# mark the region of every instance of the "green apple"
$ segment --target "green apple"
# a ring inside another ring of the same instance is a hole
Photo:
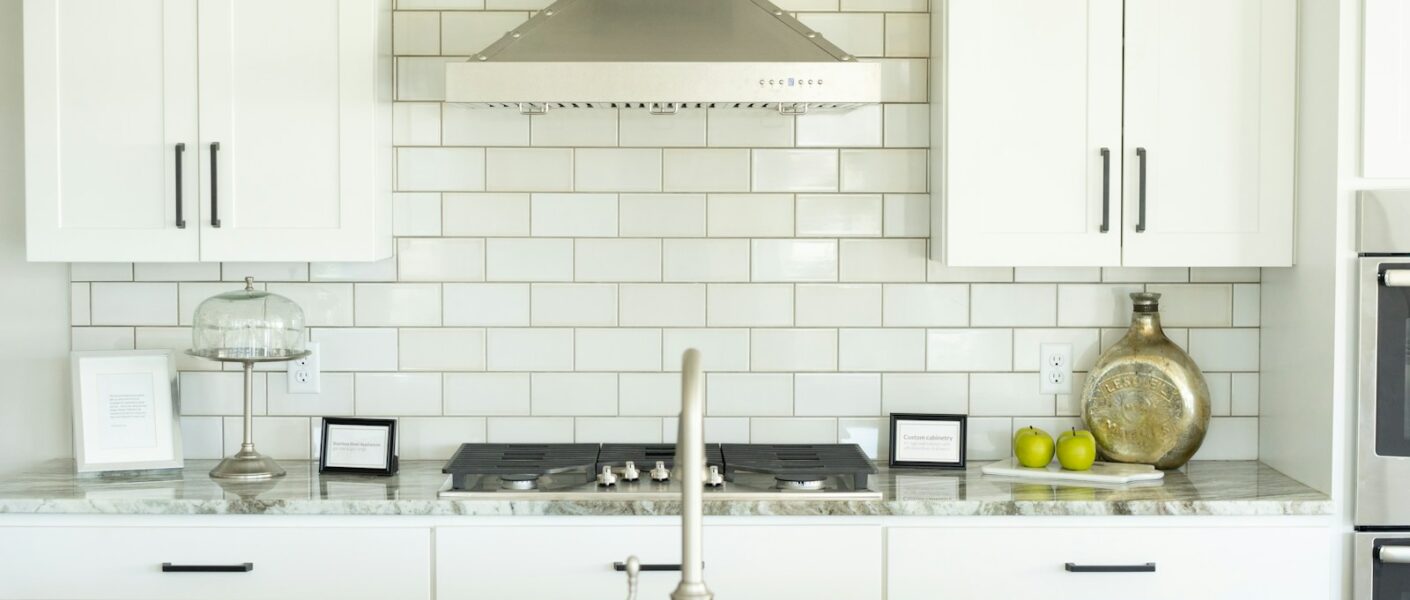
[[[1056,453],[1059,461],[1064,469],[1074,471],[1084,471],[1090,469],[1096,459],[1096,444],[1093,435],[1090,431],[1073,429],[1060,435],[1056,444]]]
[[[1035,427],[1030,426],[1019,430],[1014,436],[1014,454],[1022,466],[1033,468],[1045,468],[1052,461],[1054,454],[1054,440],[1048,433]]]

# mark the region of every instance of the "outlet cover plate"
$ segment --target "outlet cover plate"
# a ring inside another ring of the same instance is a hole
[[[321,373],[319,343],[310,342],[306,344],[306,349],[312,352],[309,356],[287,363],[287,371],[288,379],[287,388],[289,394],[317,394],[321,392]]]
[[[1066,395],[1072,393],[1072,362],[1073,346],[1069,343],[1044,343],[1039,346],[1040,382],[1040,394],[1049,394]]]

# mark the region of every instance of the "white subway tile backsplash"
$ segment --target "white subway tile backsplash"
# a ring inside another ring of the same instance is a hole
[[[482,189],[490,191],[529,191],[546,192],[571,191],[573,184],[573,150],[566,148],[490,148],[485,151],[485,185]]]
[[[488,437],[487,441],[491,443],[572,443],[574,439],[574,419],[569,417],[492,417],[487,420]]]
[[[926,0],[840,0],[840,11],[886,12],[927,12],[930,3]]]
[[[349,326],[354,325],[354,285],[349,283],[272,283],[265,286],[270,292],[284,296],[292,300],[303,309],[306,325],[312,327]],[[183,307],[185,322],[189,323],[195,308],[188,311]]]
[[[1147,285],[1147,291],[1162,294],[1159,301],[1162,324],[1166,326],[1181,327],[1227,327],[1231,325],[1232,317],[1232,287],[1227,285],[1207,284],[1187,284],[1183,285]]]
[[[91,302],[91,322],[95,325],[178,325],[178,306],[177,283],[149,283],[95,282],[90,284]]]
[[[796,117],[796,144],[800,147],[877,147],[883,145],[882,104],[871,104],[844,111],[822,111]],[[850,17],[855,15],[842,15]]]
[[[528,14],[524,12],[508,12],[490,11],[484,12],[462,11],[441,12],[441,53],[447,55],[471,55],[487,47],[527,20]]]
[[[455,452],[462,443],[482,443],[488,441],[486,433],[486,419],[480,418],[450,417],[409,417],[400,419],[398,425],[399,459],[404,460],[444,460]]]
[[[750,419],[724,417],[718,418],[706,417],[704,425],[705,442],[710,443],[750,443]],[[670,443],[676,443],[679,424],[677,418],[663,418],[662,422],[663,442]]]
[[[882,235],[883,216],[882,195],[822,195],[800,194],[796,200],[796,234],[801,237],[873,237]]]
[[[802,149],[752,150],[752,189],[757,192],[838,192],[838,151],[831,149],[806,150]]]
[[[531,377],[531,394],[532,414],[536,416],[609,416],[617,414],[617,375],[602,373],[534,373]]]
[[[1233,291],[1232,325],[1238,327],[1258,327],[1261,322],[1261,287],[1256,284],[1234,284]]]
[[[663,150],[663,190],[670,192],[746,192],[750,190],[750,152],[746,149],[667,149]]]
[[[73,281],[132,281],[134,277],[134,265],[130,263],[71,263],[70,268],[70,276]]]
[[[91,295],[89,283],[71,283],[70,288],[70,325],[75,326],[82,326],[91,325]]]
[[[486,365],[485,344],[485,329],[437,328],[413,329],[400,329],[399,347],[400,369],[404,371],[483,371]]]
[[[837,369],[838,353],[838,331],[831,329],[755,329],[751,335],[751,371],[786,371],[790,372],[811,371],[833,371]]]
[[[1102,281],[1101,268],[1095,267],[1019,267],[1014,269],[1014,282],[1055,282],[1078,283],[1094,283]]]
[[[884,106],[884,146],[891,148],[928,148],[930,144],[929,104],[889,104]]]
[[[473,283],[467,284],[443,284],[443,324],[447,326],[526,326],[530,324],[530,284]]]
[[[440,28],[441,14],[437,12],[422,12],[402,11],[393,13],[393,33],[394,45],[393,50],[396,55],[439,55],[441,50],[440,39]]]
[[[1055,400],[1053,395],[1038,394],[1039,379],[1037,373],[975,373],[970,375],[970,414],[977,416],[1003,416],[1007,415],[1036,416],[1055,416]]]
[[[968,375],[961,373],[887,373],[882,375],[882,409],[880,414],[899,413],[963,414],[968,413]]]
[[[574,178],[576,191],[641,192],[654,192],[662,190],[662,151],[658,149],[616,148],[580,148],[575,151],[574,163],[575,173]]]
[[[932,329],[927,332],[927,370],[963,372],[1008,371],[1012,369],[1012,331],[1007,329]]]
[[[619,288],[619,302],[620,326],[687,327],[701,327],[705,325],[706,311],[706,286],[702,284],[621,284]]]
[[[924,193],[928,191],[927,173],[928,169],[927,151],[918,149],[887,149],[883,150],[841,150],[840,192],[869,192]]]
[[[794,232],[794,196],[786,194],[710,194],[707,200],[707,232],[712,237],[783,237],[792,236]]]
[[[1189,334],[1189,353],[1202,370],[1256,372],[1259,368],[1259,329],[1190,329]]]
[[[321,376],[320,393],[290,393],[288,389],[288,377],[278,372],[268,375],[267,410],[268,415],[299,416],[344,416],[354,414],[354,373],[328,373]]]
[[[873,59],[870,61],[881,64],[881,97],[883,102],[914,103],[926,102],[928,94],[928,59]]]
[[[1144,291],[1141,285],[1104,285],[1064,284],[1058,286],[1058,325],[1065,327],[1121,327],[1129,324],[1131,311],[1130,293]]]
[[[926,367],[926,331],[921,329],[844,329],[839,331],[839,369],[846,371],[923,371]]]
[[[930,55],[931,36],[929,14],[887,14],[885,20],[885,55],[889,57],[926,57]]]
[[[568,371],[573,369],[574,355],[573,329],[538,328],[534,329],[488,329],[487,334],[487,366],[489,371]]]
[[[701,354],[702,369],[706,371],[745,371],[749,369],[750,356],[749,329],[738,329],[709,328],[711,329],[667,329],[663,331],[663,371],[681,371],[683,353],[690,348],[697,349]]]
[[[652,114],[649,110],[642,108],[619,109],[619,145],[625,147],[683,147],[704,146],[706,142],[706,109],[679,108],[675,114],[664,115]]]
[[[314,263],[303,265],[306,274],[303,279],[317,282],[322,281],[347,281],[358,282],[381,281],[395,281],[397,277],[397,264],[394,256],[382,260],[371,262],[348,262]]]
[[[185,459],[196,460],[207,460],[220,459],[224,457],[223,438],[223,420],[219,417],[181,417],[182,451]]]
[[[243,289],[243,284],[228,282],[199,282],[189,283],[183,282],[178,285],[179,325],[190,325],[194,317],[194,312],[200,303],[214,296],[225,292]],[[254,288],[262,290],[267,289],[267,285],[257,281]],[[295,300],[301,303],[303,300]]]
[[[1261,281],[1261,269],[1256,267],[1247,268],[1190,268],[1189,281],[1201,283],[1257,283]]]
[[[763,239],[756,239],[752,241],[751,258],[751,274],[754,281],[834,281],[838,278],[837,240]]]
[[[355,413],[360,416],[442,415],[442,376],[438,373],[357,373],[355,381]]]
[[[397,236],[439,236],[442,232],[442,202],[440,193],[394,193],[392,197],[393,215],[393,234]]]
[[[575,252],[575,280],[580,281],[647,282],[662,280],[662,242],[656,239],[581,239],[576,241]]]
[[[794,142],[794,117],[779,114],[776,110],[756,109],[724,109],[709,109],[707,123],[707,138],[709,146],[750,148],[761,147],[785,147],[792,146]]]
[[[475,191],[484,190],[486,185],[486,150],[478,148],[452,148],[406,147],[397,149],[397,190],[402,191]]]
[[[1010,284],[1004,285],[978,284],[971,287],[971,326],[1004,326],[1008,327],[1039,326],[1051,326],[1056,324],[1057,310],[1056,286],[1049,284]]]
[[[532,194],[531,199],[531,231],[533,236],[545,236],[562,237],[567,236],[586,237],[615,236],[617,232],[617,196],[613,194]]]
[[[444,413],[450,415],[512,416],[530,414],[530,373],[445,373],[444,378]]]
[[[530,232],[530,195],[511,193],[483,193],[479,194],[443,194],[443,224],[444,236],[528,236]]]
[[[1193,458],[1195,460],[1252,460],[1258,458],[1258,419],[1241,417],[1212,417],[1205,439]]]
[[[441,324],[441,289],[439,284],[414,283],[396,284],[370,283],[354,285],[356,325],[367,327],[386,326],[435,326]]]
[[[573,239],[488,239],[486,243],[486,278],[490,281],[528,282],[537,281],[571,281],[573,277]]]
[[[794,310],[793,286],[785,284],[712,284],[707,287],[707,324],[712,327],[755,327],[788,326],[793,324]]]
[[[706,377],[706,390],[705,413],[714,417],[791,417],[794,400],[794,377],[790,375],[772,375],[768,373],[709,373]]]
[[[882,287],[875,284],[801,284],[796,287],[796,325],[804,327],[875,327],[881,325],[882,309]]]
[[[232,372],[182,372],[179,378],[182,415],[213,415],[217,416],[234,415],[242,415],[244,410],[244,381],[242,373]],[[255,373],[252,388],[253,414],[262,415],[266,413],[267,400],[266,387],[266,373]]]
[[[748,281],[750,277],[750,241],[745,239],[663,239],[663,280],[675,282],[733,282]]]
[[[658,329],[615,328],[611,329],[578,329],[575,335],[576,350],[575,367],[577,371],[630,371],[634,372],[659,370],[662,363],[662,332]]]
[[[489,110],[456,103],[442,104],[442,123],[441,142],[448,146],[527,146],[529,141],[530,118],[514,110]]]
[[[1259,414],[1260,375],[1256,373],[1233,373],[1231,379],[1231,415],[1236,416],[1255,416]]]
[[[795,376],[795,416],[871,416],[879,414],[881,407],[881,375],[874,373],[829,373],[821,374],[806,373]]]
[[[1231,373],[1203,373],[1209,392],[1212,416],[1229,416],[1231,411]]]
[[[838,418],[838,443],[851,444],[857,444],[867,456],[875,460],[884,460],[889,452],[889,419],[869,417],[865,418]]]
[[[439,102],[445,99],[445,67],[446,63],[463,61],[464,57],[401,57],[396,59],[396,99],[400,101],[420,101]]]
[[[679,414],[680,407],[681,377],[679,373],[622,373],[619,377],[619,413],[624,416],[674,416]]]
[[[71,332],[71,349],[75,351],[104,350],[130,350],[135,348],[135,335],[134,328],[128,327],[72,327]]]
[[[535,146],[615,146],[617,142],[617,110],[610,108],[593,108],[589,109],[554,110],[544,114],[531,116],[531,144]]]
[[[829,41],[853,56],[872,57],[884,55],[884,15],[877,13],[843,13],[811,12],[798,15],[799,21],[820,33]]]
[[[404,238],[398,240],[397,254],[399,279],[403,281],[483,281],[485,277],[485,240],[470,238]]]
[[[927,257],[925,239],[845,239],[840,242],[840,281],[895,282],[925,281]]]
[[[662,419],[643,417],[586,417],[575,419],[575,443],[660,443],[662,435]]]
[[[309,460],[311,456],[311,420],[307,417],[254,417],[253,422],[253,439],[260,452],[277,460]],[[242,417],[225,417],[223,421],[224,445],[224,456],[229,456],[238,451],[243,440],[244,426]]]
[[[705,214],[706,196],[702,194],[621,194],[618,201],[619,223],[619,237],[703,237],[705,233]]]
[[[969,286],[960,284],[888,284],[883,287],[883,324],[888,327],[943,327],[964,326],[969,324]]]
[[[322,354],[321,366],[324,371],[396,371],[398,362],[398,335],[396,329],[382,328],[316,328],[311,330],[311,341],[319,343]]]
[[[133,265],[133,280],[138,281],[156,281],[161,282],[184,281],[217,281],[221,279],[221,269],[219,263],[137,263]]]
[[[1156,282],[1165,283],[1182,283],[1190,281],[1189,276],[1190,268],[1144,267],[1107,267],[1102,269],[1102,282],[1123,282],[1138,283],[1143,282],[1152,283]]]
[[[1010,268],[986,267],[952,267],[943,265],[936,261],[927,261],[927,281],[934,282],[1014,282],[1014,269]]]
[[[1087,371],[1093,366],[1101,351],[1099,329],[1063,329],[1014,329],[1014,360],[1013,369],[1017,371],[1038,371],[1040,367],[1040,344],[1063,343],[1072,345],[1072,371]]]
[[[536,326],[616,326],[617,310],[617,286],[610,284],[533,284],[531,290],[531,323]]]
[[[393,105],[393,143],[398,146],[432,146],[439,145],[441,140],[441,105],[437,103],[423,102],[398,102]]]
[[[750,420],[750,443],[787,444],[826,444],[837,443],[837,419],[831,418],[756,418]]]
[[[188,327],[136,327],[132,348],[137,349],[163,349],[172,351],[175,367],[180,371],[221,371],[223,364],[191,356],[185,352],[192,347],[192,330]]]

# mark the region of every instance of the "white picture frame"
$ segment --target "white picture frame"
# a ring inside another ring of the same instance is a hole
[[[181,439],[178,396],[173,353],[169,350],[136,350],[132,351],[79,351],[71,353],[71,396],[73,411],[73,440],[76,469],[79,473],[118,471],[179,469],[184,465]]]

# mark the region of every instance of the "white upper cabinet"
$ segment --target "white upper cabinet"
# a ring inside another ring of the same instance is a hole
[[[932,153],[940,189],[935,193],[939,259],[953,266],[1287,266],[1292,262],[1295,36],[1295,0],[947,0],[938,30],[943,37],[942,89],[933,108],[943,147]]]
[[[1402,0],[1366,0],[1364,6],[1364,52],[1362,128],[1363,147],[1362,172],[1366,178],[1393,178],[1410,179],[1410,4]]]
[[[972,266],[1107,265],[1117,260],[1120,252],[1121,94],[1121,0],[950,0],[943,55],[950,58],[944,76],[943,161],[944,194],[949,201],[945,242],[949,264]]]
[[[1296,5],[1290,0],[1126,0],[1125,120],[1125,209],[1127,214],[1123,246],[1124,266],[1288,266],[1292,264]]]
[[[142,261],[193,261],[199,258],[196,157],[197,123],[196,0],[30,0],[23,5],[24,35],[27,247],[30,260],[74,261],[111,260]]]
[[[389,0],[29,0],[25,2],[28,245],[30,260],[79,261],[370,261],[390,256],[391,129]]]

